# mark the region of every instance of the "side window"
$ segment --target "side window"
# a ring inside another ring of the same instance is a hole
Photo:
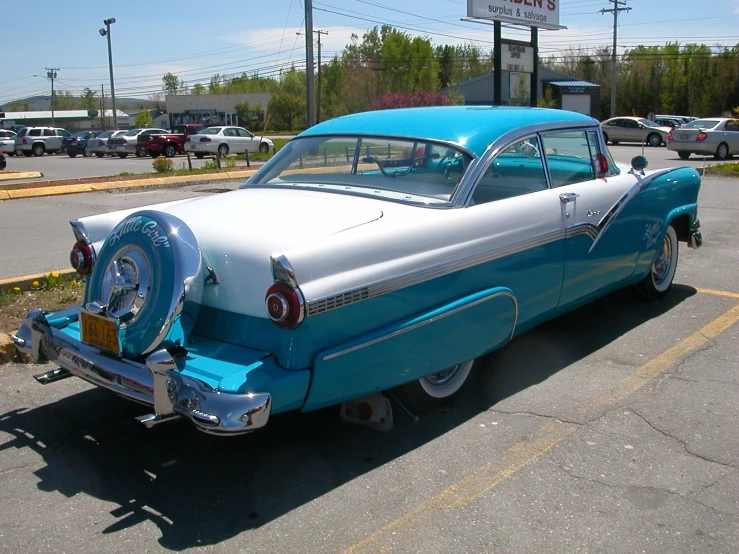
[[[42,134],[41,129],[30,129],[28,132],[28,136],[42,136]]]
[[[252,134],[244,129],[238,128],[240,129],[237,129],[238,134],[242,137],[251,138],[252,136]]]
[[[228,128],[223,131],[224,136],[233,137],[238,136],[235,129],[232,128]]]
[[[492,161],[490,165],[478,182],[472,196],[471,205],[481,204],[513,197],[547,189],[547,184],[537,137],[533,136],[515,143],[499,153]]]
[[[595,173],[593,163],[594,152],[591,147],[591,141],[595,139],[595,134],[592,138],[584,131],[560,131],[546,134],[542,138],[549,171],[551,179],[552,187],[559,187],[595,179]]]
[[[725,130],[728,131],[739,132],[739,120],[734,119],[736,120],[728,120],[725,126]]]

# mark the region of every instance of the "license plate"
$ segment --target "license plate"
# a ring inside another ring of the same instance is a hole
[[[114,319],[109,318],[91,313],[85,310],[79,310],[81,338],[83,342],[87,343],[120,355],[120,347],[118,337],[118,321]]]
[[[689,136],[688,134],[681,134],[681,139],[684,140],[688,140]]]
[[[109,145],[110,148],[113,149],[117,148],[117,146],[115,145]]]

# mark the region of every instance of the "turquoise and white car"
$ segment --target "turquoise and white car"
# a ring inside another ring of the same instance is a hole
[[[58,313],[31,312],[14,339],[19,349],[35,360],[49,359],[60,367],[35,377],[43,383],[74,375],[151,407],[151,414],[138,418],[148,426],[177,417],[189,419],[203,432],[236,435],[266,426],[271,415],[292,410],[308,411],[365,398],[376,400],[379,392],[400,386],[407,400],[428,407],[457,395],[479,359],[534,326],[617,289],[635,285],[654,300],[669,292],[677,266],[679,241],[697,249],[702,243],[696,207],[701,178],[692,167],[646,171],[644,158],[634,158],[631,168],[613,162],[596,119],[567,111],[524,108],[462,106],[404,109],[359,113],[318,124],[293,139],[237,191],[83,218],[71,222],[77,241],[71,253],[72,265],[87,278],[83,305]]]

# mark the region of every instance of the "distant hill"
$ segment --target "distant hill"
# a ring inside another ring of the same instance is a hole
[[[11,105],[15,108],[27,104],[32,111],[51,110],[51,95],[38,95],[19,99],[0,105],[0,111],[26,111],[21,109],[17,110],[10,109]],[[164,106],[164,101],[154,101],[147,99],[124,97],[120,97],[116,96],[116,108],[125,111],[128,109],[140,109],[142,105],[146,108],[155,108],[159,105]],[[110,108],[110,97],[106,94],[106,108]],[[77,101],[80,97],[74,97]]]

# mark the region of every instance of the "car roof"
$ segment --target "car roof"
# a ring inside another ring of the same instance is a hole
[[[312,127],[300,134],[299,137],[331,134],[372,135],[421,137],[428,139],[458,143],[463,145],[480,156],[494,140],[508,132],[528,125],[545,124],[554,124],[561,122],[580,122],[594,126],[598,123],[591,117],[573,112],[552,109],[499,106],[438,106],[436,107],[406,108],[365,112],[345,116],[323,122]]]

